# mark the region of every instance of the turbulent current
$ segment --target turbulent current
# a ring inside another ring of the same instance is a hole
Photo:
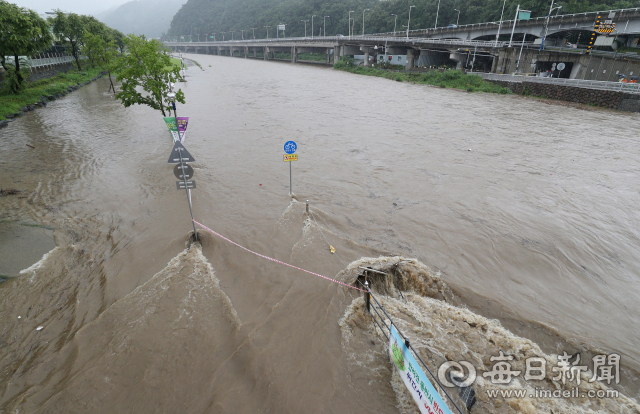
[[[517,96],[475,94],[354,75],[316,66],[192,54],[202,67],[191,66],[182,87],[188,104],[178,106],[178,116],[190,117],[185,146],[194,157],[193,213],[196,220],[252,251],[360,288],[367,266],[384,274],[367,272],[374,295],[434,374],[444,363],[466,361],[478,372],[473,385],[477,400],[470,413],[640,413],[640,315],[638,311],[640,252],[637,178],[640,171],[640,150],[635,140],[640,122],[634,114],[591,108],[575,108]],[[366,310],[362,293],[252,254],[200,228],[200,242],[190,242],[192,228],[185,191],[178,191],[169,158],[171,137],[159,113],[142,106],[124,108],[107,93],[108,81],[100,80],[15,121],[0,131],[0,187],[18,192],[0,196],[0,275],[9,279],[0,285],[0,413],[360,413],[414,413],[419,411],[392,364],[385,335]],[[491,374],[502,355],[518,373],[508,384],[496,384]],[[283,143],[297,141],[299,160],[292,164],[293,198],[289,196],[289,165],[283,161]],[[531,357],[546,364],[543,379],[524,378]],[[566,383],[561,370],[564,354],[571,356]],[[598,362],[603,355],[609,364],[614,381]],[[550,396],[546,391],[568,391],[568,396]]]

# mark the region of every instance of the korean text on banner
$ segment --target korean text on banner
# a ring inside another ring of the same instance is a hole
[[[395,328],[392,323],[389,347],[390,352],[395,365],[407,388],[417,404],[422,414],[451,414],[451,412],[419,366]]]
[[[164,117],[165,122],[173,138],[174,142],[174,143],[181,140],[180,139],[178,127],[175,117]]]
[[[184,143],[187,127],[189,118],[187,117],[177,117],[177,124],[179,132],[180,138],[180,143]]]

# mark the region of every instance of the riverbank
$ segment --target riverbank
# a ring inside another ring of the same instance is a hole
[[[53,77],[27,84],[26,88],[17,95],[0,95],[0,128],[7,126],[10,121],[21,116],[26,112],[31,111],[38,107],[46,106],[47,102],[55,100],[104,75],[104,72],[100,69],[95,68],[81,71],[76,70],[63,73]]]
[[[508,88],[499,85],[484,81],[480,76],[464,74],[462,71],[454,70],[448,70],[443,72],[433,71],[425,73],[411,72],[405,72],[350,65],[348,61],[342,60],[335,64],[333,68],[355,74],[380,77],[401,82],[406,82],[418,84],[425,84],[447,88],[451,88],[465,90],[469,92],[485,92],[503,94],[507,94],[511,93]]]

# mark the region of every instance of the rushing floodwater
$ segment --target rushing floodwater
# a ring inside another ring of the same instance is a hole
[[[603,110],[581,110],[510,96],[475,94],[358,76],[318,67],[200,55],[195,57],[205,70],[191,67],[183,88],[188,104],[179,106],[177,115],[190,117],[185,146],[196,159],[193,198],[195,219],[254,251],[354,284],[359,263],[387,270],[406,257],[398,266],[404,297],[390,283],[379,293],[386,306],[433,365],[447,359],[473,361],[478,369],[491,370],[490,355],[513,354],[521,369],[525,356],[545,356],[550,362],[564,351],[584,354],[580,365],[592,365],[592,354],[620,353],[623,379],[617,389],[633,399],[640,395],[640,318],[638,307],[640,263],[638,175],[640,171],[637,115]],[[0,198],[0,271],[16,277],[0,286],[0,413],[153,413],[413,412],[417,410],[393,373],[384,338],[364,314],[359,293],[262,259],[201,231],[202,244],[185,251],[191,227],[185,193],[177,190],[169,157],[172,141],[160,114],[145,107],[124,108],[107,94],[108,82],[103,79],[20,119],[0,131],[0,187],[20,189],[20,194]],[[489,386],[479,373],[477,412],[640,412],[632,400],[529,399],[491,400],[483,393]],[[284,142],[297,141],[299,160],[293,164],[293,188],[297,201],[289,197],[288,165],[282,161]],[[33,249],[49,250],[52,230],[56,247],[34,266]],[[308,198],[313,216],[309,220],[303,209]],[[16,263],[29,267],[17,276]],[[492,317],[519,336],[508,333]]]

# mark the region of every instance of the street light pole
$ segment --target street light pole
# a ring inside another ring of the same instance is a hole
[[[394,23],[394,39],[396,35],[397,16],[398,17],[396,14],[390,14],[393,16],[395,16]]]
[[[246,30],[241,29],[241,32],[242,40],[244,40],[244,31]]]
[[[305,36],[304,34],[305,39],[307,36],[306,27],[306,23],[310,20],[301,20],[301,22],[304,22],[305,32]]]
[[[349,38],[351,38],[351,19],[350,14],[354,12],[355,11],[349,11],[349,17],[348,21],[349,29]]]
[[[223,36],[223,41],[225,41],[225,36],[226,32],[221,32]]]
[[[266,29],[267,39],[269,39],[268,32],[268,28],[271,26],[262,26]]]
[[[459,23],[460,11],[461,10],[455,9],[453,10],[458,12],[457,20],[456,24],[456,28],[457,27]]]
[[[519,10],[519,5],[518,3],[517,7],[511,34],[509,44],[508,48],[509,47],[511,47],[514,33],[517,22],[520,9]]]
[[[215,42],[216,41],[216,37],[215,37],[217,33],[213,33],[214,41]]]
[[[363,12],[363,23],[362,32],[362,36],[364,36],[364,26],[365,22],[364,21],[365,11],[371,10],[369,9],[364,9]]]
[[[326,18],[331,16],[324,16],[323,23],[324,23],[323,36],[326,37]]]
[[[234,40],[234,35],[235,31],[230,31],[232,34],[232,40]]]
[[[413,5],[411,7],[410,5],[409,13],[407,29],[406,36],[407,40],[409,37],[410,25],[410,21],[411,9],[417,6]]]
[[[253,32],[253,38],[255,41],[255,29],[257,28],[251,28],[251,29]]]
[[[311,34],[312,34],[311,38],[313,39],[314,35],[314,20],[313,20],[316,15],[312,15],[311,24],[312,22],[311,29]]]
[[[433,28],[437,29],[437,23],[439,14],[440,0],[438,0],[437,13],[436,12],[435,27]]]
[[[544,48],[544,44],[546,37],[548,29],[549,19],[550,21],[550,16],[553,10],[553,5],[555,0],[552,0],[550,8],[549,13],[546,19],[545,24],[544,37],[543,35],[542,39],[539,51],[540,50],[541,52]]]
[[[497,47],[498,40],[502,24],[504,12],[505,7],[506,3],[506,0],[504,0],[501,17],[500,21],[499,26],[496,37],[495,46]]]

